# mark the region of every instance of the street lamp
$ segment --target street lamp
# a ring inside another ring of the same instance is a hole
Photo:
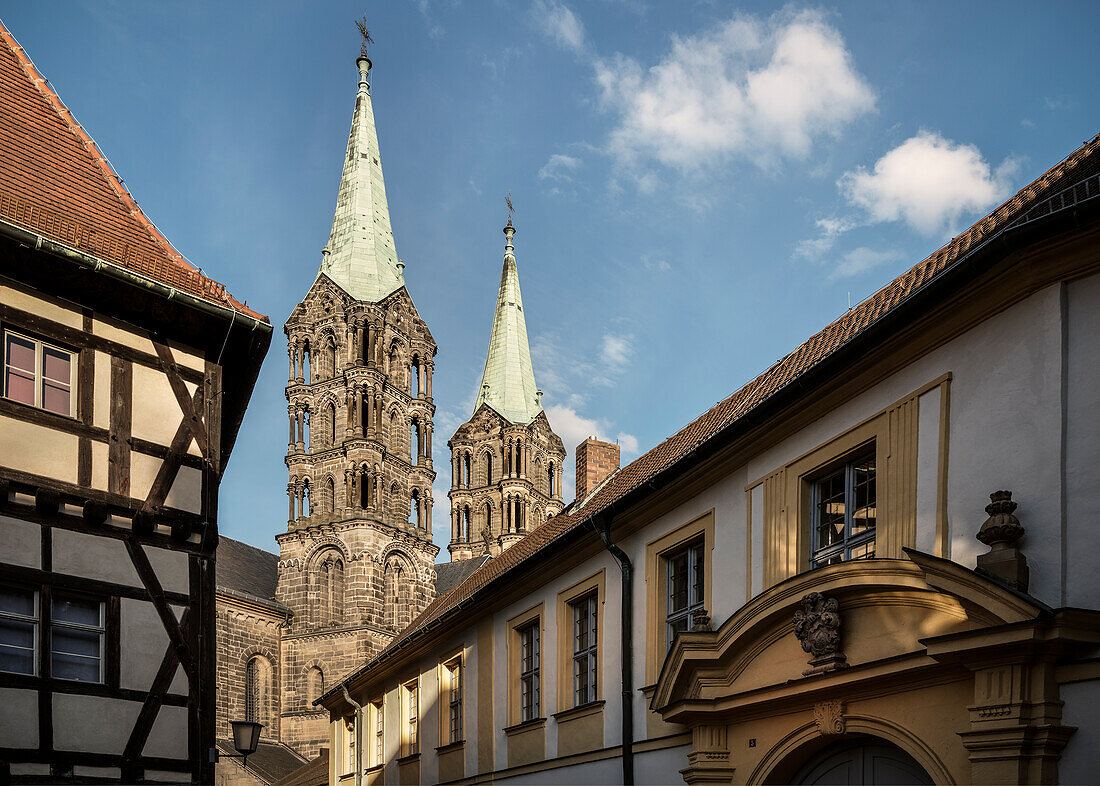
[[[242,765],[246,764],[247,756],[255,752],[258,746],[260,732],[264,725],[260,723],[251,721],[231,721],[233,743],[238,755],[221,753],[217,748],[211,749],[212,758],[215,763],[223,756],[227,758],[242,758]]]

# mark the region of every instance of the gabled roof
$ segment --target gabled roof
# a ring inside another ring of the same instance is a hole
[[[370,60],[363,55],[356,60],[359,71],[358,91],[329,242],[322,254],[323,258],[318,275],[324,274],[354,298],[361,301],[376,302],[404,286],[402,270],[396,254],[380,159],[380,155],[369,85]]]
[[[540,393],[535,383],[512,237],[515,231],[510,218],[505,231],[507,239],[502,274],[482,382],[474,408],[474,413],[484,402],[511,423],[529,424],[542,410]]]
[[[435,587],[436,597],[442,597],[450,592],[462,583],[476,570],[490,559],[489,555],[483,555],[463,560],[441,563],[434,565],[436,573]]]
[[[499,578],[532,562],[545,549],[634,493],[642,493],[647,484],[682,461],[689,462],[701,447],[727,433],[780,393],[795,386],[812,371],[941,276],[971,259],[973,253],[1001,235],[1002,231],[1100,197],[1100,135],[1096,136],[977,223],[806,341],[781,360],[688,425],[616,473],[579,507],[575,505],[549,520],[483,566],[450,593],[435,600],[375,658],[342,680],[346,684],[365,674],[411,640],[425,634],[464,608],[464,604]]]
[[[279,557],[275,554],[222,535],[219,539],[216,554],[216,588],[220,591],[228,591],[243,594],[268,601],[275,599]]]
[[[266,318],[236,300],[219,283],[205,276],[179,253],[144,214],[99,148],[77,121],[8,30],[0,22],[0,219],[191,295],[266,322]]]

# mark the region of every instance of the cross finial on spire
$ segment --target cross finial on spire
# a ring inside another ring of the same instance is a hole
[[[510,188],[506,195],[505,201],[507,206],[508,214],[508,225],[511,226],[512,224],[512,214],[514,213],[514,209],[513,204],[511,199]]]
[[[366,18],[365,13],[361,20],[356,20],[356,25],[361,36],[362,36],[361,51],[361,57],[367,57],[367,47],[374,42],[370,35],[369,31],[366,25]]]

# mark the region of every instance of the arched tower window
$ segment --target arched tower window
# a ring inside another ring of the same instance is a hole
[[[392,630],[399,630],[411,623],[412,607],[412,591],[411,582],[413,575],[409,565],[400,556],[392,555],[386,561],[383,577],[383,601],[384,605],[383,624]]]
[[[326,436],[327,438],[327,443],[329,447],[333,447],[337,444],[336,435],[336,424],[337,416],[335,404],[331,401],[326,408],[326,422],[325,426],[327,430]]]
[[[313,369],[311,346],[308,339],[303,342],[302,353],[302,371],[305,382],[310,383],[314,381],[312,377]]]
[[[270,693],[270,665],[263,656],[257,655],[249,659],[245,667],[244,716],[247,721],[262,723],[267,723],[267,704]]]
[[[338,367],[338,351],[337,344],[334,338],[330,337],[327,342],[326,349],[326,355],[330,376],[330,378],[336,376]]]
[[[410,373],[409,392],[412,397],[419,397],[422,392],[419,388],[420,372],[420,361],[418,356],[414,355],[410,367]]]
[[[548,462],[547,475],[547,480],[548,496],[553,497],[555,496],[555,478],[554,463],[552,462]]]
[[[323,504],[327,506],[327,512],[331,513],[336,510],[336,490],[334,478],[332,476],[328,476],[325,482],[325,500]]]
[[[334,549],[329,549],[317,561],[314,576],[314,581],[317,600],[317,621],[321,627],[334,627],[343,623],[344,577],[344,564],[341,555]]]
[[[484,455],[484,467],[485,485],[491,485],[493,481],[492,478],[492,453],[487,451]]]
[[[308,705],[312,708],[312,703],[322,695],[324,691],[324,676],[323,672],[318,666],[314,665],[309,668],[306,679],[306,693]]]
[[[471,484],[471,457],[469,452],[464,452],[462,460],[462,473],[463,487],[469,489]]]
[[[303,436],[303,441],[308,450],[312,450],[311,439],[311,413],[309,407],[307,406],[303,408],[303,427],[304,431]]]
[[[409,523],[414,524],[418,527],[420,526],[420,518],[419,507],[420,497],[418,489],[413,489],[410,495],[410,500]]]
[[[469,506],[465,506],[462,510],[460,536],[462,540],[469,541],[471,529],[471,512]]]
[[[419,464],[420,445],[419,432],[419,418],[413,417],[410,424],[410,463],[415,465]]]
[[[305,517],[312,515],[312,497],[310,484],[308,479],[304,479],[302,485],[302,515]]]
[[[484,516],[483,525],[490,534],[492,531],[492,506],[490,502],[486,502],[483,511]]]

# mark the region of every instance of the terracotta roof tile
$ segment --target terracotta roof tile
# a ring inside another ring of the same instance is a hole
[[[345,678],[347,682],[387,657],[392,651],[453,611],[497,578],[525,562],[562,535],[582,525],[591,516],[596,515],[690,453],[807,372],[928,283],[968,249],[988,239],[1017,220],[1029,217],[1030,213],[1045,214],[1042,202],[1085,177],[1095,180],[1088,195],[1095,196],[1100,185],[1100,135],[1098,135],[959,236],[807,340],[780,361],[651,450],[620,470],[578,511],[567,510],[553,518],[473,573],[447,594],[437,598],[378,656]]]
[[[265,317],[234,299],[223,287],[190,264],[146,217],[94,141],[78,123],[5,26],[0,21],[0,219],[19,226],[205,300],[266,321]]]

